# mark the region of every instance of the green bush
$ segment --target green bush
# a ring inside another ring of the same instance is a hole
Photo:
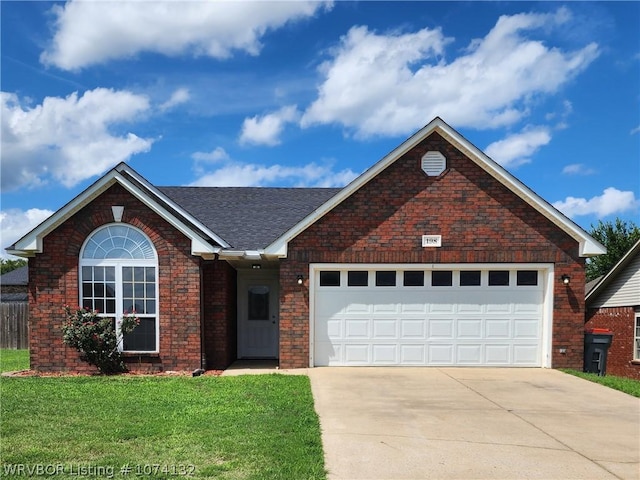
[[[76,349],[80,354],[81,359],[97,367],[102,374],[111,374],[122,373],[127,371],[118,346],[122,340],[122,336],[132,332],[139,323],[139,320],[134,313],[123,316],[119,335],[116,332],[114,319],[99,317],[98,312],[84,308],[73,308],[65,306],[65,321],[62,327],[64,343]]]

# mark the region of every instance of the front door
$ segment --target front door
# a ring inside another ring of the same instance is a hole
[[[278,358],[278,315],[279,309],[278,294],[278,271],[263,270],[258,272],[238,272],[238,358]]]

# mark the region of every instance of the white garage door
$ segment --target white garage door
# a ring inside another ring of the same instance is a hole
[[[467,265],[455,268],[418,269],[414,266],[359,268],[355,266],[330,266],[312,265],[313,291],[313,364],[319,366],[387,365],[542,366],[544,314],[544,269],[533,266],[514,268],[495,267],[481,268]]]

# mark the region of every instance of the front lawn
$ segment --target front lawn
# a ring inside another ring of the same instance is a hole
[[[11,349],[0,349],[0,373],[23,370],[29,369],[29,350],[23,349],[19,350]]]
[[[618,377],[609,375],[603,376],[598,376],[597,374],[589,373],[568,369],[561,369],[566,373],[574,375],[579,377],[626,393],[636,397],[640,397],[640,380],[636,380],[623,377]]]
[[[309,381],[306,376],[289,376],[273,374],[232,377],[148,376],[81,377],[3,377],[0,382],[0,439],[1,476],[22,465],[34,472],[42,464],[41,476],[50,477],[54,468],[56,478],[116,477],[125,478],[175,478],[179,477],[229,479],[326,479],[318,418],[314,410]]]

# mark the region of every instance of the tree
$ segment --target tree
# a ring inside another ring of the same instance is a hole
[[[596,226],[591,225],[590,235],[607,248],[607,254],[597,256],[587,259],[586,272],[587,281],[593,280],[609,272],[640,238],[640,228],[632,222],[626,222],[616,217],[615,223],[599,221]]]
[[[4,274],[11,271],[21,267],[27,265],[27,261],[23,259],[0,259],[0,274]]]

